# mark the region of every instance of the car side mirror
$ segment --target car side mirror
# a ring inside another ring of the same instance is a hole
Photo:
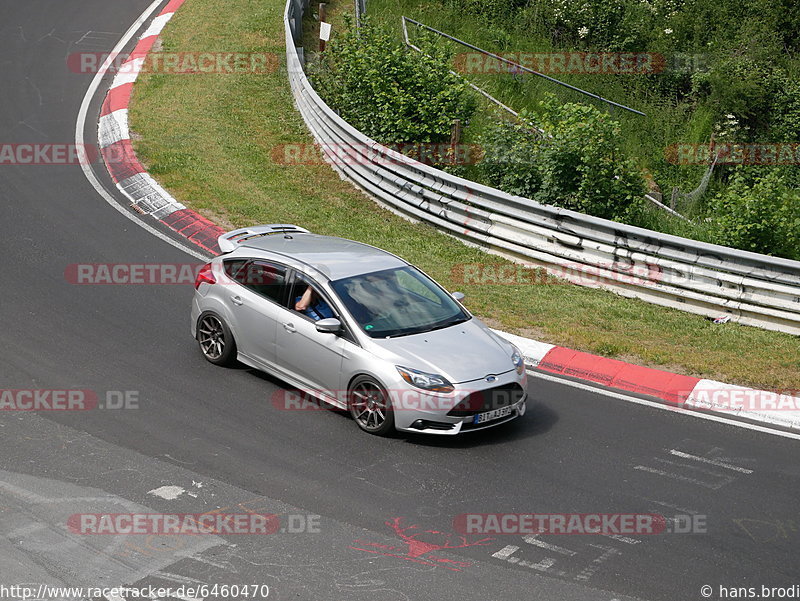
[[[315,322],[315,326],[317,331],[322,333],[326,333],[335,334],[341,331],[342,325],[339,319],[333,318],[326,318]]]
[[[463,301],[465,297],[464,293],[460,292],[452,292],[451,295],[455,300],[459,302]]]

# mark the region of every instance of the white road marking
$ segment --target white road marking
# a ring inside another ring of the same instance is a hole
[[[577,552],[545,542],[538,539],[538,535],[529,535],[522,538],[526,543],[534,545],[547,550],[570,556],[575,556]]]
[[[590,565],[585,568],[576,576],[575,580],[589,580],[599,569],[603,563],[604,563],[614,556],[622,554],[619,551],[611,547],[591,544],[589,546],[601,549],[604,551],[598,558],[594,559]]]
[[[171,485],[166,485],[152,490],[147,493],[167,500],[175,500],[186,491],[182,487]]]
[[[655,456],[654,461],[671,466],[682,467],[690,470],[695,473],[698,472],[712,476],[732,481],[735,479],[735,476],[704,468],[699,466],[673,461]]]
[[[523,560],[518,561],[517,565],[518,565],[534,569],[538,571],[548,572],[556,563],[554,559],[549,558],[545,558],[538,562],[539,563],[534,563],[529,561]]]
[[[615,534],[610,535],[602,535],[611,539],[628,544],[638,544],[642,542],[641,540],[628,537],[621,535]]]
[[[713,490],[717,490],[729,482],[723,482],[715,484],[687,476],[670,472],[668,472],[645,466],[637,465],[634,469],[650,473],[667,477],[678,480],[693,483]]]
[[[644,498],[647,500],[662,506],[670,508],[678,511],[685,514],[693,515],[697,515],[699,511],[695,510],[681,507],[677,505],[660,501],[654,499]]]
[[[726,463],[716,459],[710,459],[703,457],[697,456],[673,449],[669,451],[671,454],[682,458],[689,459],[732,470],[746,474],[752,474],[753,470]]]
[[[197,586],[207,584],[206,582],[190,577],[169,572],[159,571],[151,572],[150,576],[162,579],[171,582],[175,582],[181,584]],[[191,559],[195,559],[193,556]]]
[[[507,559],[520,548],[518,546],[508,545],[499,551],[493,554],[492,557],[505,560],[509,560]]]

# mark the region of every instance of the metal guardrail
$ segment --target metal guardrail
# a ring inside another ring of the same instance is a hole
[[[748,325],[800,335],[800,262],[757,254],[668,235],[545,205],[446,173],[378,144],[345,122],[314,91],[305,73],[298,49],[302,33],[302,16],[309,4],[308,0],[287,0],[285,18],[287,69],[296,105],[327,159],[342,176],[384,206],[412,220],[426,222],[463,241],[518,262],[539,267],[575,283],[608,289],[621,295],[706,316],[730,315],[732,320]]]

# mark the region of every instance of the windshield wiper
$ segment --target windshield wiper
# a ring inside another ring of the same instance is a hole
[[[442,330],[451,326],[457,325],[466,321],[470,321],[470,317],[458,317],[449,320],[434,326],[424,328],[412,333],[417,334],[425,332],[432,332],[435,330]]]
[[[434,326],[424,331],[432,331],[447,328],[467,321],[471,318],[467,317],[459,317],[445,322],[439,325]]]
[[[395,338],[438,330],[453,326],[470,320],[472,317],[459,317],[444,322],[440,324],[431,326],[422,326],[406,330],[398,331],[392,334],[385,336],[385,338]]]

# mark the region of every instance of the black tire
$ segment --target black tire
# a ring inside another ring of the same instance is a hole
[[[219,366],[230,366],[236,363],[237,352],[235,340],[229,328],[222,318],[215,313],[207,312],[198,317],[197,330],[197,342],[204,357],[210,362]]]
[[[361,429],[367,433],[379,436],[386,436],[394,432],[395,424],[392,404],[388,394],[383,386],[372,377],[364,375],[357,378],[353,381],[348,392],[348,408],[351,415]]]

